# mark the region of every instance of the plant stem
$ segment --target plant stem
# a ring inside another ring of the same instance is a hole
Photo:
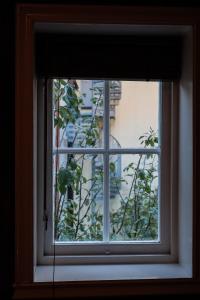
[[[91,200],[85,213],[81,219],[80,218],[79,224],[81,224],[84,219],[87,215],[92,203],[93,203],[96,197],[100,191],[102,189],[99,189],[95,194],[93,198]]]
[[[80,187],[79,196],[78,211],[78,216],[77,223],[75,231],[75,239],[76,239],[79,227],[79,223],[81,208],[80,210],[81,206],[82,190],[82,181],[80,178]],[[83,172],[84,160],[84,154],[82,159],[81,166],[81,176]]]
[[[118,229],[116,233],[117,235],[120,232],[123,226],[125,220],[126,212],[126,211],[128,207],[129,201],[130,203],[130,198],[132,191],[133,188],[136,182],[137,177],[137,173],[139,168],[142,157],[142,155],[141,153],[137,164],[137,165],[134,176],[130,189],[127,201],[125,205],[123,214],[122,221],[119,228]]]

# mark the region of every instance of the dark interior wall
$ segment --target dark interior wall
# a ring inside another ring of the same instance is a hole
[[[111,4],[116,5],[126,5],[129,3],[136,5],[142,5],[146,4],[150,5],[175,6],[183,5],[190,6],[199,6],[200,2],[191,0],[184,3],[186,1],[166,0],[158,1],[148,0],[150,1],[138,0],[134,1],[122,0],[118,1],[114,0],[89,1],[85,0],[61,1],[36,0],[28,1],[6,0],[1,2],[0,16],[1,24],[1,38],[0,42],[1,52],[1,63],[0,67],[1,71],[0,97],[1,101],[0,108],[0,138],[1,142],[0,151],[1,188],[0,231],[1,244],[0,269],[0,299],[11,299],[12,295],[12,287],[14,280],[14,201],[15,197],[14,192],[14,151],[15,145],[14,136],[15,128],[14,124],[15,100],[15,21],[15,11],[16,3],[46,3],[48,4],[55,3],[82,4],[80,5],[95,3],[95,5],[103,4],[107,5]]]

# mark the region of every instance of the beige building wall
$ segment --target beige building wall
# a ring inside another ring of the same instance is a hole
[[[121,99],[115,109],[115,119],[111,119],[110,126],[110,132],[119,142],[122,148],[141,147],[140,143],[138,139],[139,137],[149,130],[150,126],[156,131],[158,128],[158,113],[159,91],[159,82],[123,81],[122,82],[121,95]]]
[[[159,99],[159,82],[122,81],[122,85],[121,92],[122,90],[121,99],[118,104],[115,108],[115,118],[110,120],[110,134],[116,138],[120,144],[121,148],[139,148],[144,146],[140,144],[139,137],[148,131],[149,131],[150,127],[156,132],[158,132],[158,127],[159,119],[158,121]],[[121,156],[121,168],[122,172],[125,167],[130,163],[133,162],[137,163],[138,159],[138,155],[133,156],[129,154],[125,154]],[[126,177],[128,184],[122,182],[120,191],[122,196],[125,197],[129,193],[132,177]],[[111,210],[117,209],[120,205],[120,199],[119,195],[116,195],[115,198],[110,201]]]

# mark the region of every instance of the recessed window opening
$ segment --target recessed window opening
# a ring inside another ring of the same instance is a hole
[[[177,179],[175,167],[177,163],[177,143],[173,135],[177,130],[176,118],[178,95],[177,91],[181,72],[181,46],[182,40],[180,36],[143,35],[119,36],[109,35],[79,34],[41,33],[36,35],[36,70],[38,78],[38,118],[39,138],[38,189],[39,208],[38,219],[38,239],[39,243],[38,258],[39,263],[50,263],[54,254],[58,263],[93,263],[105,261],[109,263],[128,262],[131,255],[134,261],[143,262],[142,254],[148,256],[148,262],[154,262],[154,254],[159,262],[176,260],[175,218],[176,214],[175,204],[177,200]],[[78,51],[83,42],[85,46],[84,51]]]

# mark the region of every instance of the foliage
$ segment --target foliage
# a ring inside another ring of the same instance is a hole
[[[103,160],[101,155],[77,154],[64,154],[62,158],[56,159],[62,161],[56,165],[55,176],[55,216],[56,240],[73,241],[98,241],[103,240],[103,198],[102,194],[103,186]],[[132,155],[132,161],[122,171],[120,177],[110,176],[110,184],[114,184],[118,190],[116,207],[110,211],[110,240],[141,240],[156,239],[158,232],[158,204],[157,175],[158,159],[155,154]],[[74,126],[74,135],[69,147],[95,147],[99,145],[101,137],[101,130],[99,127],[99,118],[97,112],[99,108],[103,106],[102,94],[102,90],[96,91],[95,96],[91,100],[93,104],[93,114],[83,120],[81,113],[81,109],[84,102],[84,95],[79,95],[79,93],[69,81],[63,80],[55,79],[53,88],[54,110],[54,128],[59,132],[60,138],[57,146],[61,147],[63,145],[65,134],[69,124]],[[158,139],[156,134],[151,127],[149,131],[139,138],[141,143],[145,148],[154,147],[158,144]],[[115,163],[110,160],[110,174],[115,174]],[[91,169],[95,162],[99,163],[94,172]],[[83,127],[83,122],[91,125]]]
[[[122,194],[123,187],[118,192],[120,196],[120,205],[118,209],[111,212],[110,216],[111,230],[111,240],[141,240],[156,239],[158,231],[157,225],[158,213],[158,201],[157,178],[157,158],[155,154],[142,154],[138,156],[136,160],[134,157],[132,161],[128,166],[124,168],[121,178],[116,180],[116,187],[119,179],[125,186],[127,183],[128,187],[127,192]],[[147,138],[154,142],[150,145],[154,148],[157,138],[151,129],[148,134],[142,138],[142,143],[146,144]]]

